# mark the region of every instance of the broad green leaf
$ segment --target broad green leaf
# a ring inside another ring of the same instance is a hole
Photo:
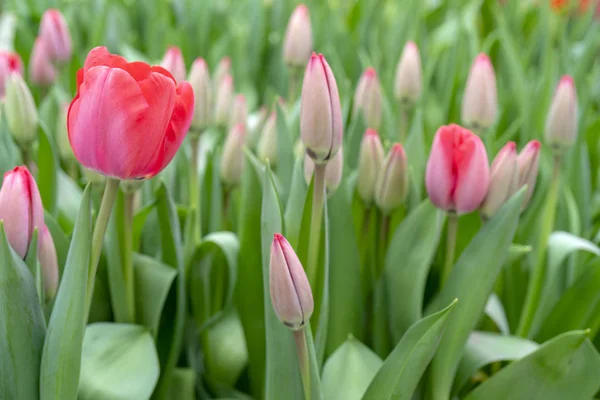
[[[6,122],[4,115],[0,115],[0,179],[3,179],[3,175],[8,171],[12,169],[16,166],[22,163],[21,153],[19,147],[14,143]]]
[[[170,398],[181,400],[195,400],[196,398],[195,390],[196,382],[196,373],[193,369],[185,368],[175,368],[173,375],[173,381],[171,387],[172,390]]]
[[[426,199],[415,210],[410,213],[393,234],[385,260],[385,278],[388,293],[402,293],[402,296],[389,296],[390,322],[395,343],[401,338],[409,327],[422,317],[424,291],[429,269],[436,251],[443,222],[443,214]]]
[[[144,327],[137,325],[110,323],[96,323],[88,326],[86,330],[84,340],[78,398],[82,400],[149,399],[160,374],[158,357],[151,334]]]
[[[276,170],[278,178],[284,185],[282,200],[283,201],[288,198],[290,191],[290,186],[292,182],[292,178],[294,167],[294,151],[293,153],[294,143],[287,122],[285,112],[277,101],[276,106],[277,154],[277,159]]]
[[[587,399],[592,398],[600,387],[600,382],[597,378],[600,367],[600,356],[595,348],[587,338],[587,331],[571,331],[558,336],[539,347],[536,351],[516,362],[509,365],[475,389],[465,400],[528,399],[561,400],[574,398]]]
[[[82,191],[62,170],[58,172],[58,192],[61,194],[58,197],[58,209],[59,213],[58,220],[62,228],[66,234],[71,234],[73,231],[79,205],[82,200]]]
[[[90,259],[91,235],[91,186],[88,185],[83,194],[64,271],[48,326],[42,357],[40,383],[40,393],[41,399],[76,399],[80,371],[82,348],[86,318],[86,292]]]
[[[30,399],[34,400],[39,398],[39,373],[40,363],[46,330],[44,317],[35,285],[30,272],[25,264],[17,254],[13,252],[6,238],[3,222],[0,222],[0,318],[1,322],[0,327],[0,399]]]
[[[420,320],[410,327],[384,362],[379,371],[370,384],[362,400],[411,399],[424,372],[434,355],[446,328],[448,317],[458,301],[454,300],[451,304],[444,309]]]
[[[352,169],[357,167],[358,158],[360,150],[360,146],[366,127],[361,114],[357,118],[353,118],[352,122],[348,128],[344,148],[345,165],[348,165]]]
[[[57,170],[59,169],[59,164],[58,155],[46,126],[40,120],[39,139],[39,143],[37,159],[38,171],[37,182],[44,208],[54,215],[57,208],[58,180]]]
[[[525,189],[522,189],[508,201],[493,218],[486,223],[463,252],[453,268],[447,282],[433,306],[434,310],[456,298],[459,302],[453,315],[449,318],[446,331],[431,365],[429,384],[430,395],[435,398],[448,396],[452,386],[452,382],[466,342],[470,332],[476,325],[483,311],[488,298],[492,291],[496,280],[509,253],[509,248],[516,230]]]
[[[125,220],[125,196],[122,190],[119,190],[111,214],[104,242],[104,252],[106,256],[106,262],[111,304],[114,316],[114,321],[120,323],[132,323],[134,318],[127,304],[127,289],[124,275],[125,251],[125,238],[126,232],[124,218]]]
[[[62,276],[68,252],[70,241],[69,239],[58,223],[58,222],[52,215],[46,212],[44,217],[46,225],[53,239],[57,255],[58,264],[59,270],[59,277]]]
[[[290,191],[285,212],[285,216],[286,238],[292,246],[298,245],[304,206],[307,190],[307,186],[305,182],[303,166],[303,158],[298,158],[295,163],[292,178]]]
[[[514,336],[509,336],[488,332],[474,331],[470,335],[466,345],[465,351],[458,367],[453,391],[457,393],[478,370],[485,366],[498,361],[511,361],[520,359],[535,351],[540,345],[530,340]]]
[[[379,356],[362,343],[350,335],[347,340],[329,357],[324,366],[322,379],[323,395],[324,400],[335,400],[339,399],[354,400],[360,400],[383,363]]]

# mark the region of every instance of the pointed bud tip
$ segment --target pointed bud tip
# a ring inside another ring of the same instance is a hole
[[[559,85],[565,85],[574,86],[574,80],[572,76],[568,75],[565,75],[561,77]]]
[[[309,13],[308,7],[304,4],[300,4],[296,7],[296,11],[299,13],[306,15],[310,14]]]
[[[278,241],[278,242],[282,240],[284,238],[282,234],[280,233],[275,233],[274,236],[274,241]]]
[[[505,146],[506,149],[512,152],[516,152],[516,143],[512,141],[509,141]]]
[[[364,72],[364,76],[370,78],[376,77],[377,75],[377,74],[376,70],[372,67],[368,67]]]
[[[408,41],[405,46],[407,47],[405,48],[416,49],[418,48],[416,43],[413,41]]]
[[[484,53],[480,53],[476,58],[475,62],[478,63],[482,63],[491,64],[491,60],[489,56],[488,55]]]
[[[377,131],[375,129],[369,128],[368,128],[365,133],[365,136],[370,137],[370,136],[377,137],[379,136]]]

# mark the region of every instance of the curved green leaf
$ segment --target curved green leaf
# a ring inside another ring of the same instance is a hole
[[[296,246],[299,241],[299,237],[302,221],[302,217],[307,190],[307,186],[305,182],[303,164],[303,159],[300,158],[295,161],[290,191],[285,211],[285,216],[286,238],[292,246]]]
[[[506,335],[510,334],[510,329],[509,325],[503,305],[499,297],[493,292],[489,297],[487,302],[485,306],[485,312],[488,317],[493,321],[501,332]]]
[[[284,184],[282,200],[283,201],[288,198],[294,167],[294,158],[293,149],[294,145],[287,122],[286,115],[278,101],[276,107],[277,153],[276,171],[280,182]]]
[[[37,181],[40,194],[44,208],[54,215],[57,209],[58,177],[57,171],[59,168],[59,163],[57,153],[47,128],[41,120],[40,123],[40,128],[38,152],[37,159],[38,171]]]

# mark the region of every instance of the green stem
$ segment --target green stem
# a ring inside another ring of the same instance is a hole
[[[390,216],[391,215],[387,214],[382,216],[382,221],[380,227],[379,247],[378,266],[376,280],[379,279],[384,269],[386,250],[387,252],[387,245],[389,228],[390,220]]]
[[[294,337],[295,341],[298,359],[304,390],[304,394],[305,400],[311,400],[311,386],[310,371],[308,351],[305,334],[305,329],[307,329],[306,326],[301,329],[293,332]]]
[[[69,161],[67,166],[68,172],[68,174],[73,181],[76,182],[78,181],[78,165],[76,161]]]
[[[400,107],[400,111],[398,115],[398,123],[399,137],[399,141],[400,143],[404,143],[406,139],[407,135],[408,125],[408,109],[406,105],[401,104]]]
[[[296,95],[298,84],[299,86],[299,81],[301,77],[302,70],[295,67],[291,67],[289,71],[289,86],[288,99],[289,107],[292,107],[296,99]]]
[[[546,270],[546,265],[545,254],[549,237],[553,229],[554,225],[560,182],[560,170],[561,160],[559,156],[555,156],[552,181],[546,199],[544,210],[542,216],[542,224],[535,253],[533,274],[529,281],[528,288],[523,310],[518,327],[517,332],[518,336],[524,337],[528,337],[539,302],[541,297]]]
[[[447,281],[451,272],[454,261],[455,252],[457,235],[458,227],[458,216],[454,213],[449,213],[448,220],[447,233],[446,252],[446,256],[441,278],[441,287],[443,287]]]
[[[133,227],[134,207],[135,191],[129,191],[124,194],[124,218],[123,269],[123,274],[126,293],[127,311],[127,323],[135,323],[135,312],[136,314],[135,305],[134,270],[133,267]]]
[[[92,237],[90,264],[87,287],[87,297],[86,301],[87,311],[88,318],[91,306],[93,295],[96,274],[101,253],[105,233],[119,187],[120,181],[117,179],[107,177],[105,188],[99,212],[96,221]]]
[[[198,157],[199,151],[199,137],[193,137],[190,141],[191,150],[190,167],[189,175],[190,179],[189,186],[189,200],[190,210],[195,210],[195,216],[193,234],[194,232],[194,242],[199,243],[202,237],[201,220],[201,201],[199,193]]]
[[[314,287],[316,287],[317,279],[317,267],[319,255],[321,235],[321,229],[323,214],[323,210],[325,194],[325,172],[326,164],[315,164],[314,175],[314,188],[312,208],[309,244],[308,253],[307,272],[310,284]]]

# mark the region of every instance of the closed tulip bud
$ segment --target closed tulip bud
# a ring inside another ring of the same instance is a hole
[[[178,82],[184,81],[186,76],[186,70],[185,63],[183,55],[181,51],[178,47],[172,46],[167,49],[167,50],[160,64],[164,68],[171,73],[174,78]]]
[[[58,9],[49,9],[44,14],[41,22],[39,36],[43,39],[44,43],[47,48],[47,55],[51,61],[59,63],[65,63],[70,60],[72,53],[72,45],[68,27],[64,18]]]
[[[527,184],[527,189],[523,203],[522,210],[526,208],[534,192],[538,174],[539,164],[539,158],[541,146],[540,142],[536,140],[529,141],[519,154],[517,158],[519,178],[518,187],[520,188]]]
[[[249,116],[247,126],[249,136],[247,140],[249,147],[254,148],[256,147],[262,135],[263,129],[265,128],[269,115],[267,108],[263,104],[258,111],[250,115]]]
[[[481,53],[475,59],[471,67],[466,86],[462,104],[462,122],[469,128],[479,131],[489,128],[494,122],[497,112],[497,94],[496,81],[494,69],[490,59],[486,54]]]
[[[16,73],[12,73],[8,79],[6,89],[5,107],[7,124],[13,136],[19,145],[26,147],[37,138],[38,118],[37,109],[31,93],[27,85],[20,74]]]
[[[550,147],[555,150],[562,150],[573,145],[577,137],[578,125],[578,111],[576,90],[572,76],[565,75],[561,79],[556,89],[550,109],[547,117],[545,131],[545,140]]]
[[[460,215],[476,210],[482,203],[487,193],[490,179],[488,160],[485,148],[480,138],[468,130],[460,126],[453,124],[440,127],[435,135],[426,170],[426,186],[429,197],[433,204],[440,209]]]
[[[392,146],[384,160],[377,176],[375,192],[375,201],[377,205],[386,215],[404,203],[407,197],[409,188],[407,160],[405,151],[401,144],[397,143]]]
[[[220,86],[222,79],[227,76],[232,74],[231,69],[231,60],[228,56],[221,58],[214,73],[214,79],[213,83],[216,90]]]
[[[275,165],[277,162],[277,138],[276,119],[276,115],[273,111],[265,124],[257,145],[257,155],[260,160],[264,162],[268,161],[270,165]]]
[[[190,126],[194,109],[194,92],[187,82],[177,83],[171,74],[163,68],[139,62],[129,63],[122,57],[110,54],[105,47],[97,47],[88,54],[83,67],[78,73],[77,93],[70,106],[68,117],[69,140],[78,161],[85,167],[105,175],[123,180],[132,179],[145,179],[153,177],[165,168],[178,150]]]
[[[60,157],[66,162],[70,163],[76,161],[76,159],[68,137],[67,120],[69,107],[69,103],[64,103],[60,108],[60,112],[57,119],[56,134],[56,140]]]
[[[269,273],[269,285],[272,304],[278,318],[284,325],[293,330],[298,330],[304,327],[309,320],[314,310],[314,303],[311,288],[303,267],[298,257],[289,243],[281,234],[275,234],[271,247]]]
[[[486,197],[480,208],[480,210],[484,218],[491,218],[501,207],[517,190],[519,179],[519,171],[517,161],[516,143],[512,142],[508,142],[498,153],[492,163],[490,174],[490,181]]]
[[[0,98],[5,96],[6,83],[9,77],[12,73],[16,73],[23,76],[23,65],[20,57],[17,53],[5,51],[0,51]]]
[[[394,92],[395,98],[403,104],[408,105],[413,105],[419,97],[422,89],[422,70],[420,54],[417,46],[413,41],[408,41],[405,46],[397,66],[395,79]]]
[[[210,78],[209,71],[205,60],[201,58],[197,58],[192,65],[189,77],[189,82],[194,92],[195,98],[195,110],[192,125],[196,130],[200,131],[209,126],[212,118],[212,85]]]
[[[353,113],[355,117],[361,112],[368,128],[379,129],[381,123],[382,113],[382,97],[380,84],[376,72],[374,68],[369,67],[364,72],[359,81],[355,92]]]
[[[54,298],[57,291],[59,276],[59,271],[56,250],[53,239],[48,229],[45,226],[39,233],[39,241],[40,241],[38,257],[42,272],[44,284],[44,289],[46,300],[50,300]]]
[[[377,131],[369,128],[365,133],[362,140],[359,155],[358,166],[357,189],[360,196],[365,204],[370,205],[373,201],[375,195],[376,183],[377,179],[384,157],[384,151]]]
[[[343,132],[341,109],[337,85],[333,74],[323,55],[313,53],[305,71],[302,92],[300,122],[301,137],[308,154],[317,163],[324,163],[333,157],[341,147]]]
[[[283,47],[283,57],[285,64],[290,67],[303,68],[309,60],[312,50],[312,32],[309,9],[305,4],[300,4],[295,9],[291,16],[286,29]]]
[[[244,124],[236,124],[230,131],[225,141],[223,151],[221,162],[221,177],[224,183],[230,186],[234,186],[240,183],[243,171],[245,155],[243,150],[246,138],[246,130]]]
[[[219,126],[223,127],[227,124],[230,116],[232,106],[233,88],[233,79],[230,75],[226,75],[221,81],[217,89],[216,95],[215,110],[215,123]]]
[[[39,86],[49,86],[56,80],[57,72],[47,53],[47,46],[39,36],[34,43],[30,60],[29,69],[30,81]]]
[[[325,183],[327,195],[332,196],[340,185],[343,171],[343,150],[341,147],[337,154],[326,164],[325,171]],[[305,180],[308,186],[309,185],[314,172],[315,164],[313,160],[305,153],[304,160],[304,170]]]
[[[240,123],[246,125],[248,117],[248,109],[246,99],[244,95],[240,94],[235,96],[231,110],[230,123],[230,127]]]

